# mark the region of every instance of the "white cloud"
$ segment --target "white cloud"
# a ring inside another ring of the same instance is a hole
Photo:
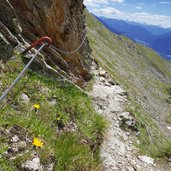
[[[111,0],[111,2],[120,3],[124,2],[124,0]]]
[[[112,7],[105,7],[107,8],[97,9],[93,9],[92,12],[97,15],[100,16],[104,16],[109,18],[113,18],[113,16],[118,15],[120,15],[121,12],[118,10]]]
[[[142,9],[142,7],[141,6],[137,6],[136,9]]]
[[[122,3],[125,1],[123,0],[84,0],[84,4],[87,6],[91,6],[94,7],[100,5],[98,4],[103,4],[116,3]]]
[[[84,0],[84,4],[87,6],[95,7],[99,7],[99,5],[104,4],[108,4],[108,2],[104,0]]]
[[[171,17],[170,17],[163,15],[154,15],[149,13],[143,12],[141,13],[136,13],[130,14],[129,18],[126,19],[129,20],[133,20],[131,21],[141,22],[147,24],[153,25],[157,25],[167,28],[167,27],[171,27]]]
[[[163,15],[152,14],[144,12],[140,12],[128,13],[121,11],[120,11],[112,6],[115,6],[112,4],[120,3],[125,4],[126,0],[84,0],[84,4],[89,8],[90,12],[91,12],[98,16],[104,16],[108,18],[113,18],[125,20],[138,22],[152,25],[156,25],[167,28],[170,27],[171,27],[171,17]],[[139,10],[142,10],[145,4],[140,1],[139,3],[135,3],[138,5],[134,7]],[[158,3],[163,4],[170,4],[171,2],[164,0],[162,0]],[[156,4],[152,4],[151,8],[152,7],[156,7]]]
[[[171,4],[171,2],[165,1],[161,1],[160,4]]]
[[[170,17],[163,15],[156,15],[144,12],[131,13],[127,13],[120,11],[115,8],[111,7],[105,7],[107,8],[97,9],[93,9],[91,12],[98,16],[105,16],[107,18],[112,18],[126,20],[131,21],[138,22],[151,25],[156,25],[167,28],[170,27],[171,27],[171,17]]]

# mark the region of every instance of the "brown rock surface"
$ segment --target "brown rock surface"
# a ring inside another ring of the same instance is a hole
[[[64,51],[73,51],[78,48],[84,38],[85,34],[85,17],[83,11],[84,9],[83,0],[69,0],[65,1],[61,0],[47,0],[49,1],[41,0],[11,0],[9,1],[14,9],[13,16],[10,17],[7,24],[11,26],[10,19],[17,16],[21,24],[22,30],[22,34],[28,41],[32,42],[43,36],[49,36],[52,40],[54,46]],[[64,54],[60,52],[54,51],[52,48],[45,50],[46,54],[46,62],[50,65],[57,65],[60,69],[64,71],[77,82],[81,86],[92,77],[89,72],[90,62],[90,53],[91,51],[88,44],[88,40],[86,39],[79,51],[73,54]],[[0,17],[0,19],[5,25],[7,21],[3,19],[5,17]],[[7,2],[5,1],[0,0],[1,5]]]

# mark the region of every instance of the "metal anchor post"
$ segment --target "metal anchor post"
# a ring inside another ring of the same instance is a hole
[[[34,43],[28,48],[23,52],[21,53],[23,54],[27,52],[32,48],[40,44],[42,44],[40,48],[39,48],[35,54],[28,63],[17,77],[12,83],[9,87],[2,95],[0,98],[0,102],[1,101],[5,98],[15,85],[20,79],[23,75],[30,65],[34,60],[38,54],[45,46],[49,46],[52,42],[50,38],[45,36],[39,39],[39,40]],[[48,41],[44,43],[43,41]]]

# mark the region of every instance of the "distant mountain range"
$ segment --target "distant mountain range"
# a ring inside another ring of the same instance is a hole
[[[128,37],[136,42],[143,44],[151,48],[157,52],[163,57],[169,60],[171,60],[171,28],[168,29],[159,27],[158,26],[148,25],[132,22],[121,20],[107,18],[103,17],[100,17],[94,16],[104,25],[112,32],[120,35],[124,35]]]

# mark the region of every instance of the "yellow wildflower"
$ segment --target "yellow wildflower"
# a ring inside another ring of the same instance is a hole
[[[39,109],[40,107],[40,105],[39,104],[35,104],[32,106],[36,109]]]
[[[56,120],[59,121],[62,119],[59,117],[57,117]]]
[[[34,138],[33,141],[33,143],[32,144],[37,147],[42,147],[43,145],[43,141],[42,140],[38,138]]]

